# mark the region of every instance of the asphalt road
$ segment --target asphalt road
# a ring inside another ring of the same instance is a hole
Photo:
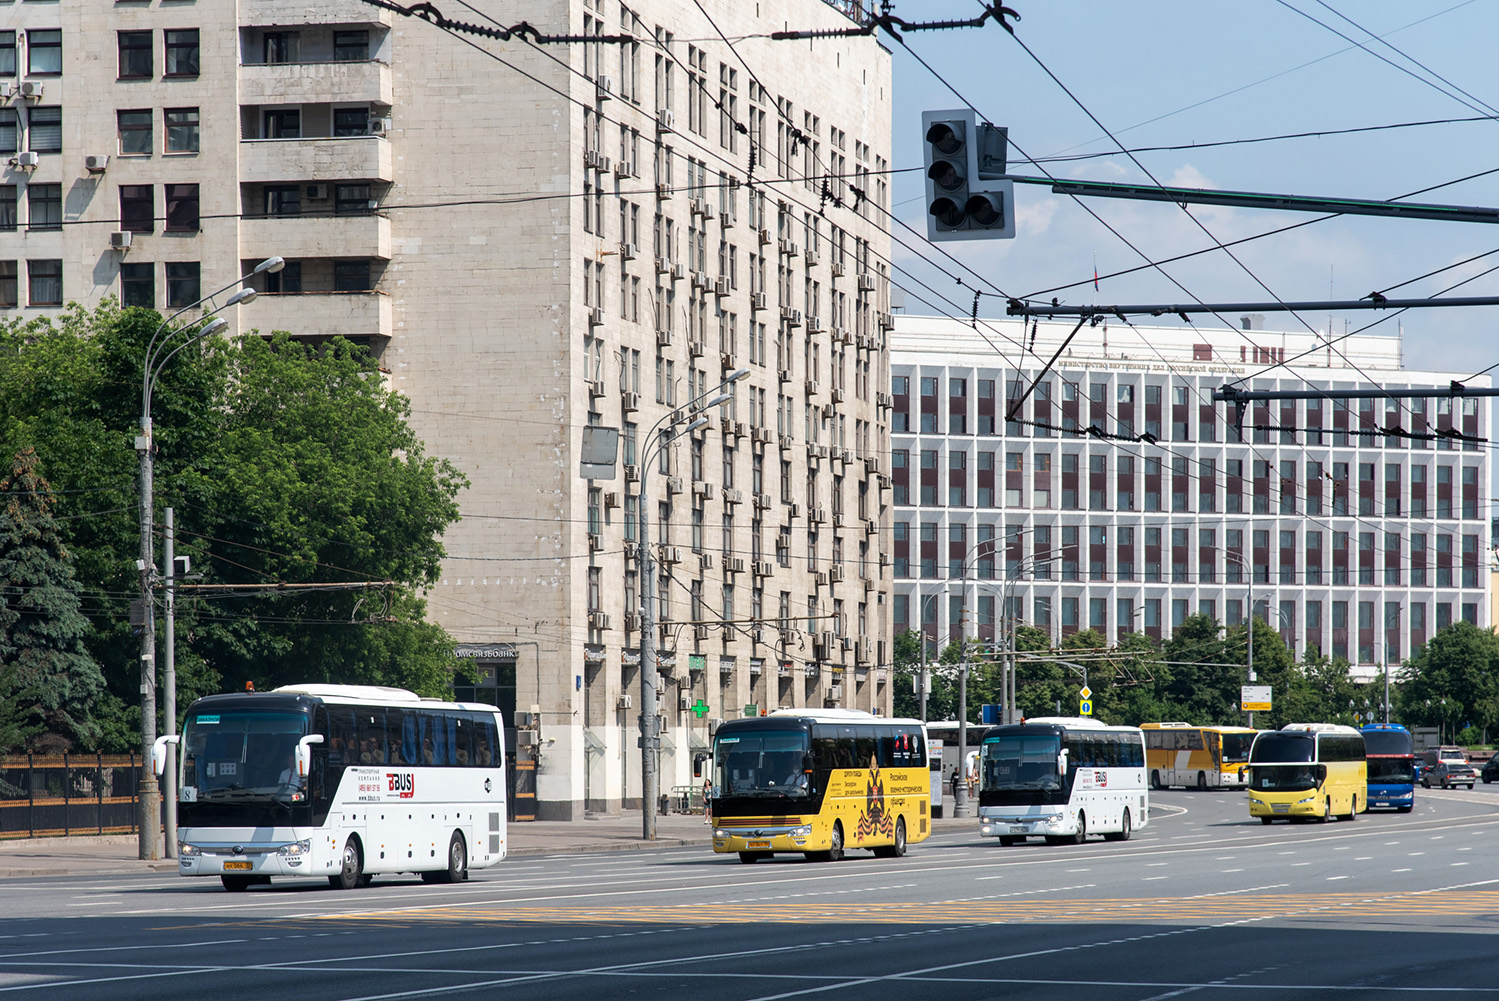
[[[855,854],[838,865],[787,859],[752,865],[693,849],[516,859],[453,887],[385,879],[359,891],[336,892],[320,882],[287,882],[231,896],[214,881],[154,874],[10,879],[0,886],[0,996],[158,1001],[207,998],[339,1001],[460,997],[521,999],[608,998],[780,999],[1045,998],[1049,999],[1280,998],[1494,997],[1499,991],[1499,786],[1471,791],[1421,792],[1413,815],[1367,814],[1350,823],[1263,826],[1249,820],[1243,793],[1155,793],[1151,823],[1129,842],[1002,848],[967,831],[943,832],[898,861]]]

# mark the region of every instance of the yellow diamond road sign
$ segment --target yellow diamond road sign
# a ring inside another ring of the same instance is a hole
[[[1081,700],[1086,700],[1090,699],[1092,694],[1091,689],[1085,685],[1080,690],[1079,695]]]

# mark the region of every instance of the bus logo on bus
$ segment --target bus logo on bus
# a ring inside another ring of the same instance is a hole
[[[1103,771],[1095,771],[1095,783],[1098,788],[1105,788],[1107,785],[1107,772]]]
[[[414,775],[410,773],[387,773],[388,791],[398,793],[400,798],[412,798],[414,794]]]

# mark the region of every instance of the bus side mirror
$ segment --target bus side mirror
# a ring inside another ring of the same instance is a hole
[[[808,774],[812,774],[814,770],[814,759],[812,754],[805,752],[802,756],[802,771]]]
[[[324,742],[324,737],[319,734],[312,734],[301,738],[298,742],[296,750],[296,768],[298,776],[304,778],[309,774],[311,761],[311,744]]]
[[[1319,764],[1314,767],[1314,775],[1319,787],[1324,783],[1327,777],[1327,766],[1324,764]]]
[[[167,753],[166,749],[168,744],[177,745],[181,738],[176,735],[168,735],[157,738],[152,747],[151,763],[153,771],[158,777],[164,774],[167,758]]]
[[[1057,768],[1060,775],[1065,775],[1068,769],[1069,754],[1068,750],[1064,748],[1057,754]]]

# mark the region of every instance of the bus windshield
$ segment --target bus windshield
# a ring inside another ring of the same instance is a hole
[[[183,762],[179,799],[185,803],[258,803],[302,800],[302,779],[298,775],[294,757],[299,739],[308,732],[308,717],[298,712],[262,712],[232,710],[191,715],[186,723],[183,741]]]
[[[1223,764],[1248,762],[1250,750],[1256,734],[1252,732],[1246,733],[1223,733],[1221,737],[1222,741]]]
[[[1387,784],[1410,784],[1414,783],[1413,758],[1408,757],[1372,757],[1367,760],[1367,783],[1372,784],[1378,783]]]
[[[1053,733],[1034,734],[1008,734],[986,740],[981,747],[981,789],[987,791],[1033,790],[1062,790],[1063,777],[1058,773],[1057,760],[1061,745],[1059,736]]]
[[[809,794],[807,769],[810,750],[809,735],[805,730],[783,730],[719,737],[714,744],[716,796],[775,799],[805,799]]]
[[[1262,763],[1313,762],[1315,754],[1315,737],[1310,734],[1275,732],[1266,732],[1259,735],[1258,740],[1253,744],[1251,762],[1257,764]]]
[[[1311,790],[1317,788],[1325,774],[1325,766],[1303,765],[1256,765],[1251,768],[1250,785],[1251,790],[1263,792],[1287,792]]]
[[[1413,754],[1413,741],[1410,732],[1402,730],[1363,730],[1367,755],[1402,755],[1409,756]]]

